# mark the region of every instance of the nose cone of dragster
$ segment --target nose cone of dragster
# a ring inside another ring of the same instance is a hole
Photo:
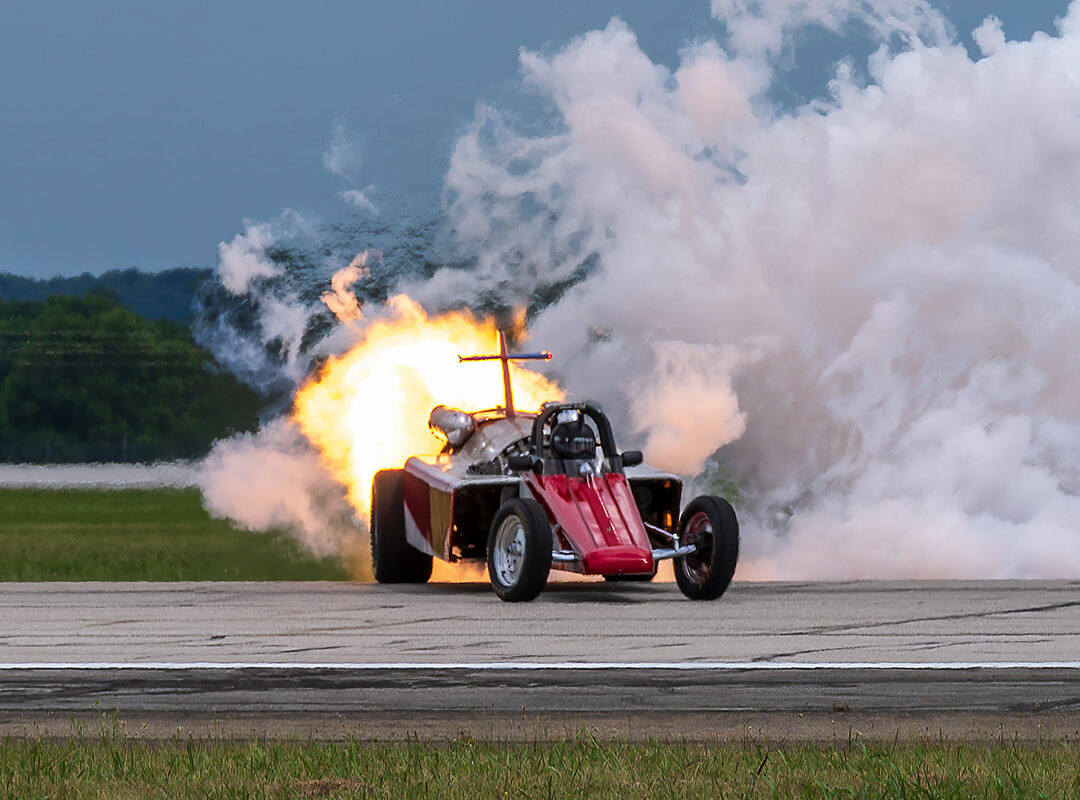
[[[653,560],[651,550],[628,545],[603,547],[586,554],[584,561],[585,572],[589,574],[600,574],[609,575],[651,573],[653,568]]]

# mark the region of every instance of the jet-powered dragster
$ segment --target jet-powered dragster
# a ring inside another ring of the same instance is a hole
[[[551,353],[508,354],[505,333],[499,333],[499,354],[458,357],[461,362],[500,360],[505,396],[504,406],[472,413],[437,405],[428,417],[431,431],[446,442],[438,457],[409,457],[402,468],[378,471],[372,483],[371,544],[375,578],[382,583],[426,582],[431,575],[433,556],[448,561],[486,561],[494,592],[505,601],[530,601],[542,591],[552,568],[585,574],[603,575],[607,580],[651,580],[661,559],[673,559],[678,588],[690,599],[717,599],[729,586],[738,558],[739,538],[736,514],[726,499],[700,495],[680,510],[682,480],[644,465],[641,451],[618,451],[609,420],[595,403],[545,403],[536,415],[514,409],[509,361],[551,359]]]

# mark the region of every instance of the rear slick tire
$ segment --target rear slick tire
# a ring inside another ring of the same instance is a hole
[[[533,600],[545,587],[551,569],[552,533],[547,514],[537,501],[529,498],[517,498],[505,502],[496,513],[489,531],[487,559],[489,575],[493,589],[500,599],[507,602],[521,602]]]
[[[398,470],[381,470],[373,477],[370,525],[370,541],[374,578],[381,583],[427,583],[432,573],[432,556],[418,550],[408,543],[406,536],[404,513],[404,471]]]
[[[713,600],[719,598],[729,586],[734,573],[739,553],[739,532],[737,519],[734,510],[726,500],[713,496],[700,496],[691,501],[681,516],[679,527],[679,545],[694,543],[699,547],[697,552],[673,559],[676,583],[685,596],[694,600]]]

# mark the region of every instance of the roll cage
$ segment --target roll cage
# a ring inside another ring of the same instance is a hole
[[[562,473],[577,474],[578,470],[573,468],[590,459],[561,458],[553,452],[549,441],[545,441],[545,430],[554,430],[554,422],[561,413],[567,411],[577,411],[593,423],[599,436],[599,445],[604,458],[603,472],[622,474],[624,465],[622,456],[617,449],[612,426],[606,415],[596,405],[586,402],[573,403],[546,403],[533,421],[532,429],[528,442],[529,451],[510,465],[517,468],[530,468],[538,474],[557,474]]]

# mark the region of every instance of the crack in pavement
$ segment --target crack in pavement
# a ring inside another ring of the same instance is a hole
[[[956,614],[906,618],[892,621],[869,622],[862,624],[850,625],[819,626],[808,628],[801,633],[831,633],[857,631],[862,629],[886,627],[913,623],[958,620],[964,619],[987,618],[997,616],[1050,611],[1073,607],[1080,607],[1080,600],[1014,609],[994,610]]]

